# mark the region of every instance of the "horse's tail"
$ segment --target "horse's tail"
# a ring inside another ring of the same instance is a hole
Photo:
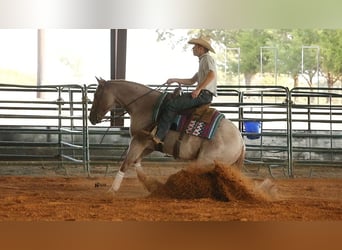
[[[241,152],[238,158],[233,164],[236,168],[241,169],[242,169],[243,165],[244,165],[245,155],[245,144],[243,144],[241,150]]]

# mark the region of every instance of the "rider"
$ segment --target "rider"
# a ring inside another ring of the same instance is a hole
[[[209,52],[215,53],[208,39],[202,37],[198,38],[192,39],[187,43],[195,45],[192,47],[193,55],[199,57],[199,66],[198,71],[192,78],[186,79],[171,78],[166,81],[166,84],[177,83],[181,85],[192,85],[197,82],[196,89],[190,93],[186,93],[171,99],[166,102],[161,115],[156,134],[152,137],[155,144],[163,144],[163,141],[168,131],[178,112],[205,104],[211,103],[213,98],[217,93],[216,86],[217,88],[217,81],[216,64]]]

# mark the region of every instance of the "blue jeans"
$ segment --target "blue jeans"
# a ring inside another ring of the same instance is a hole
[[[159,139],[164,140],[165,137],[170,128],[171,125],[178,113],[184,110],[200,106],[206,104],[211,103],[213,97],[211,93],[206,90],[202,90],[198,97],[192,99],[191,93],[185,93],[181,95],[166,101],[163,105],[161,111],[161,116],[158,125],[158,129],[156,135]]]

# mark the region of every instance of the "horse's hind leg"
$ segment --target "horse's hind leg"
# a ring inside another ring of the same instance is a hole
[[[144,173],[143,168],[141,163],[144,156],[147,155],[153,151],[151,150],[145,150],[139,158],[134,162],[134,166],[137,174],[138,179],[142,182],[147,179],[147,175]]]
[[[139,180],[149,192],[152,192],[162,185],[162,183],[155,178],[150,177],[146,175],[146,174],[143,170],[141,163],[143,157],[154,151],[147,148],[142,154],[141,156],[134,164],[136,170],[137,176]]]

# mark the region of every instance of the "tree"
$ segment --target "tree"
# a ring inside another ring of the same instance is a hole
[[[199,29],[195,30],[189,30],[188,35],[192,37],[197,37],[202,36],[209,37],[215,42],[217,46],[222,46],[226,48],[240,48],[241,54],[240,60],[241,64],[240,70],[244,76],[246,85],[250,85],[252,79],[254,75],[260,71],[260,47],[266,46],[271,38],[271,34],[266,30],[222,30]],[[173,35],[172,31],[158,30],[158,41],[174,40],[175,36]],[[268,59],[270,59],[266,56],[263,63],[267,66]],[[184,42],[184,38],[178,38],[178,42]],[[219,62],[218,66],[222,68],[223,67],[227,67],[227,65],[222,65]],[[231,66],[235,69],[238,67],[235,65]],[[225,60],[220,60],[221,63]]]
[[[236,41],[237,43],[233,45],[241,48],[241,71],[244,75],[245,79],[245,84],[250,85],[253,77],[260,71],[260,48],[268,46],[271,40],[271,33],[266,30],[240,30],[236,35]],[[266,68],[269,63],[270,59],[269,53],[265,53],[263,57],[261,62]]]
[[[302,44],[302,54],[303,58],[302,69],[302,75],[310,87],[314,86],[313,85],[313,80],[314,76],[319,74],[320,61],[319,52],[320,49],[319,44],[319,30],[295,30],[293,33],[296,37]]]
[[[271,69],[276,65],[278,74],[282,73],[291,76],[294,82],[293,87],[298,87],[298,79],[301,74],[311,88],[314,83],[314,77],[322,74],[327,80],[329,88],[342,78],[342,30],[289,29],[271,30],[225,30],[221,29],[217,30],[198,29],[188,31],[187,36],[177,37],[173,34],[173,31],[158,31],[158,40],[168,41],[174,46],[180,43],[186,46],[186,41],[190,35],[192,37],[204,36],[211,37],[215,46],[227,51],[232,48],[240,48],[240,61],[234,60],[229,60],[229,66],[224,57],[228,54],[219,53],[217,56],[218,70],[226,74],[225,70],[229,67],[231,72],[237,73],[241,72],[244,76],[246,85],[250,85],[254,76],[260,71],[260,63],[263,65],[263,72],[271,72],[275,70]],[[269,48],[274,48],[277,52],[277,61],[273,60],[272,50],[264,51],[260,62],[260,47]],[[240,71],[237,71],[237,66],[240,62]]]
[[[293,31],[288,29],[281,29],[279,30],[275,30],[273,34],[273,41],[276,45],[278,49],[278,58],[279,58],[277,63],[278,67],[278,72],[284,74],[291,76],[293,80],[293,86],[298,88],[298,78],[301,71],[301,50],[302,42],[293,35]]]
[[[323,30],[320,35],[321,39],[321,43],[322,49],[321,53],[322,59],[322,75],[326,78],[327,82],[329,88],[332,88],[335,83],[339,80],[342,80],[342,30]]]

